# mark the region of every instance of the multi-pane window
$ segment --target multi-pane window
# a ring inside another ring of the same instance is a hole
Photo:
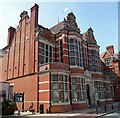
[[[61,83],[61,103],[66,102],[70,101],[69,100],[69,96],[68,85],[68,76],[67,75],[63,76],[65,75],[60,75]]]
[[[104,98],[107,99],[107,89],[105,81],[103,84],[104,88],[103,87],[104,91]]]
[[[49,46],[49,62],[52,62],[53,58],[52,59],[53,55],[53,51],[52,46]]]
[[[87,51],[86,47],[82,47],[83,58],[83,62],[84,68],[87,68]]]
[[[112,84],[111,87],[111,97],[114,97],[114,90]]]
[[[84,101],[85,99],[85,88],[84,79],[82,78],[78,78],[78,83],[79,89],[80,101]]]
[[[78,78],[74,77],[72,79],[72,101],[75,101],[73,102],[78,101],[77,86],[77,79]]]
[[[96,58],[97,62],[98,72],[100,72],[100,60],[99,53],[100,52],[96,51]]]
[[[63,44],[61,39],[60,42],[60,62],[63,62]]]
[[[69,88],[68,83],[69,83],[68,80],[68,76],[66,75],[60,75],[60,82],[57,74],[53,74],[52,77],[52,99],[53,103],[59,103],[59,91],[61,91],[61,103],[68,102],[69,102],[69,89],[68,86]],[[61,85],[61,89],[60,90],[59,85]]]
[[[81,51],[81,46],[80,41],[77,41],[76,39],[76,49],[77,61],[77,65],[82,67],[82,57],[81,54],[82,56]]]
[[[100,91],[99,92],[100,97],[98,98],[103,99],[103,93],[104,95],[103,86],[103,82],[100,81],[99,84]]]
[[[95,63],[96,65],[95,58],[95,54],[94,50],[91,50],[91,55],[92,67],[92,71],[95,72],[96,72],[96,66]]]
[[[106,75],[110,77],[111,81],[114,81],[114,69],[106,69],[105,72]]]
[[[58,75],[52,75],[52,97],[53,103],[59,103],[59,88]]]
[[[105,65],[107,66],[111,66],[112,64],[111,65],[111,61],[110,57],[106,57],[105,60]]]
[[[74,43],[74,39],[70,39],[70,49],[69,47],[70,51],[70,63],[71,65],[75,65],[75,53],[74,46],[75,48]]]
[[[111,88],[109,83],[106,84],[107,90],[107,95],[110,100],[111,98]]]
[[[52,55],[53,51],[52,46],[46,45],[48,44],[41,43],[41,64],[48,63],[48,62],[52,62],[53,58],[53,53]]]
[[[9,100],[13,100],[13,86],[10,86],[9,91]]]
[[[95,99],[98,100],[99,100],[99,94],[98,89],[99,91],[98,86],[98,81],[94,81],[94,89]]]

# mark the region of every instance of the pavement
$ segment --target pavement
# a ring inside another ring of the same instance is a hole
[[[98,113],[97,115],[96,108],[95,106],[90,106],[89,108],[80,110],[75,110],[63,113],[58,113],[42,114],[38,113],[32,114],[32,112],[20,112],[20,115],[18,115],[18,111],[15,111],[13,115],[6,115],[1,118],[17,118],[15,117],[20,118],[28,118],[26,117],[35,118],[40,118],[38,117],[43,118],[54,118],[52,117],[57,118],[55,117],[60,118],[98,118],[105,115],[109,114],[113,112],[116,112],[118,110],[118,106],[120,109],[120,102],[119,105],[116,101],[114,104],[113,102],[113,108],[112,110],[112,105],[110,104],[106,105],[106,113],[105,110],[105,106],[98,106]]]

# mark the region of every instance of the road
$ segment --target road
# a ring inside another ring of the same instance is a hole
[[[100,118],[120,118],[120,110],[119,112],[117,111],[112,113],[99,117]]]

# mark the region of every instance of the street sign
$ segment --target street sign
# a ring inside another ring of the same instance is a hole
[[[22,93],[18,93],[16,94],[15,95],[15,102],[23,102],[23,98],[24,94]]]

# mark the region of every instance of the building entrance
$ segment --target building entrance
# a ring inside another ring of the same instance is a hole
[[[86,86],[86,92],[88,103],[89,106],[91,104],[90,95],[90,87],[88,83]]]

